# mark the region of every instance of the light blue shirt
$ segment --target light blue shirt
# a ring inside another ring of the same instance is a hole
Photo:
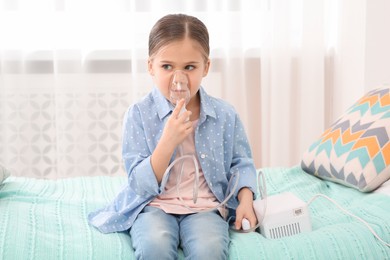
[[[162,134],[166,122],[173,110],[173,106],[161,93],[158,89],[154,88],[143,100],[129,107],[124,117],[122,153],[126,171],[128,175],[128,183],[110,204],[103,208],[89,214],[90,223],[104,233],[128,230],[144,207],[164,190],[164,183],[158,183],[151,165],[150,158]],[[195,132],[195,149],[206,180],[211,190],[220,203],[225,199],[225,195],[229,194],[228,187],[233,188],[236,182],[234,173],[239,172],[237,188],[227,204],[228,208],[234,210],[238,205],[237,195],[239,190],[244,187],[249,187],[255,194],[256,186],[256,172],[248,142],[243,125],[233,106],[222,100],[209,96],[201,86],[199,90],[201,103],[199,120]],[[174,154],[171,159],[171,163],[176,155]],[[230,178],[234,178],[228,186]]]

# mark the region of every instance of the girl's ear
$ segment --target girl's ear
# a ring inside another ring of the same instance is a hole
[[[152,63],[152,61],[149,57],[148,62],[148,71],[151,76],[154,76],[153,68]]]
[[[205,68],[203,73],[203,77],[207,76],[208,74],[208,73],[210,66],[210,59],[208,59],[205,65]]]

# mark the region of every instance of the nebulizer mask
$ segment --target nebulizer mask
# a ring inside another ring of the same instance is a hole
[[[186,110],[185,106],[187,105],[190,100],[190,96],[189,81],[188,75],[186,74],[181,70],[176,70],[173,75],[171,79],[169,91],[170,91],[170,102],[174,105],[176,105],[181,99],[185,99],[185,104],[180,112],[181,115]]]

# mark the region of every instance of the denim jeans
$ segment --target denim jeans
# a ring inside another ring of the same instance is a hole
[[[182,248],[184,255],[186,259],[227,259],[229,241],[228,224],[216,211],[183,215],[168,214],[157,207],[147,206],[138,216],[130,230],[132,244],[135,251],[135,255],[137,259],[168,259],[170,260],[178,258],[178,246]]]

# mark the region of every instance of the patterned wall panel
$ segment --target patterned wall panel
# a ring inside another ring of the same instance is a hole
[[[55,178],[70,177],[82,175],[113,175],[124,174],[121,157],[121,143],[122,121],[123,115],[131,102],[131,90],[128,86],[120,89],[105,88],[89,88],[87,92],[69,89],[45,89],[31,90],[25,89],[8,91],[0,88],[0,159],[11,171],[14,176],[27,176],[41,178]]]

